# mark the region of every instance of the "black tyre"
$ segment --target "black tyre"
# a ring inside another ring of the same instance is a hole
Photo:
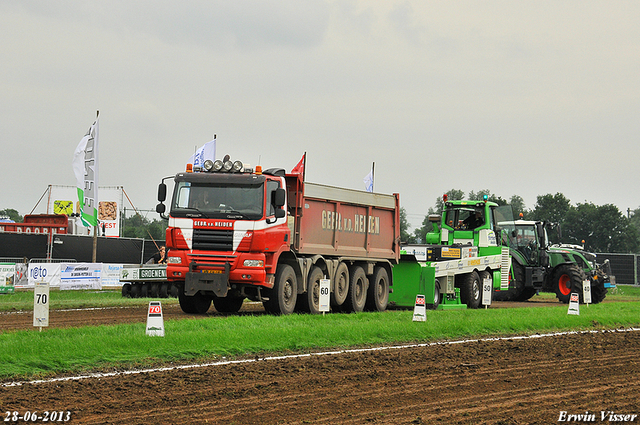
[[[437,309],[440,304],[442,300],[442,296],[440,283],[438,279],[435,279],[434,286],[434,295],[433,304],[427,304],[428,308],[433,310]]]
[[[297,278],[293,269],[290,265],[282,264],[277,269],[274,286],[268,293],[268,299],[263,303],[267,311],[274,314],[291,314],[295,310],[297,298]]]
[[[149,294],[149,285],[145,283],[142,283],[140,286],[139,298],[148,298]]]
[[[201,293],[198,293],[193,296],[188,296],[184,295],[183,291],[180,291],[178,295],[179,303],[181,308],[183,312],[190,314],[204,314],[208,311],[210,307],[212,302],[211,297],[202,295]]]
[[[234,297],[228,296],[223,298],[215,297],[212,300],[213,304],[216,310],[221,313],[236,313],[240,310],[242,306],[244,301],[244,297]]]
[[[130,293],[131,298],[138,298],[140,297],[141,285],[137,284],[132,284],[130,290],[129,295]]]
[[[478,273],[474,271],[463,276],[462,279],[462,284],[460,290],[461,302],[467,305],[467,308],[473,309],[477,309],[480,305],[481,301],[481,286],[480,279]]]
[[[349,270],[350,280],[349,289],[345,303],[341,306],[343,311],[354,312],[362,312],[364,309],[366,301],[368,281],[365,273],[362,267],[358,266],[354,266]]]
[[[123,297],[127,297],[127,298],[131,297],[131,284],[129,283],[124,283],[121,289],[121,293]]]
[[[525,290],[525,275],[523,266],[515,261],[512,261],[509,276],[509,289],[505,291],[493,291],[492,298],[496,301],[516,301],[521,299]]]
[[[309,274],[308,281],[307,291],[305,294],[304,301],[303,305],[304,311],[313,314],[319,314],[320,312],[319,306],[320,298],[320,280],[324,279],[324,274],[322,270],[317,266],[313,266]]]
[[[582,282],[584,278],[583,272],[576,264],[559,265],[554,273],[553,282],[553,287],[559,301],[563,303],[569,303],[571,293],[578,293],[580,302],[583,303],[583,299]]]
[[[171,284],[170,286],[169,293],[172,298],[177,298],[179,294],[180,290],[175,284]]]
[[[170,285],[167,283],[163,283],[160,285],[159,292],[159,297],[162,298],[168,298],[169,296],[169,289]]]
[[[389,279],[387,270],[383,267],[376,267],[373,274],[369,280],[369,284],[365,306],[365,310],[370,311],[377,311],[381,312],[386,310],[389,298]]]
[[[349,269],[345,263],[340,263],[337,268],[334,279],[334,285],[333,290],[331,294],[331,304],[336,307],[343,305],[346,299],[348,294],[350,278],[349,275]]]
[[[592,303],[595,304],[602,302],[606,296],[607,292],[608,292],[604,285],[604,281],[601,277],[597,279],[591,279],[591,293]]]
[[[158,298],[159,296],[159,284],[157,283],[150,283],[149,286],[149,296],[152,298]]]

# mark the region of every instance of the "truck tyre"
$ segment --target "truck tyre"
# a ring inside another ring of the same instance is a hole
[[[149,284],[149,296],[152,298],[158,298],[159,296],[159,284],[155,282]]]
[[[277,268],[274,286],[268,293],[269,300],[264,303],[265,309],[272,314],[280,314],[284,315],[293,313],[296,307],[297,295],[297,280],[296,275],[292,267],[286,264],[282,264]]]
[[[367,293],[367,283],[368,283],[366,275],[362,267],[358,266],[353,266],[349,271],[350,277],[350,281],[348,294],[342,310],[348,312],[361,312],[364,310]]]
[[[324,278],[323,270],[316,266],[313,266],[309,274],[307,289],[304,299],[303,307],[304,311],[313,314],[319,314],[320,312],[319,308],[320,286],[320,280]]]
[[[428,303],[427,306],[428,308],[433,310],[437,309],[441,302],[442,298],[441,289],[440,284],[438,279],[435,279],[434,286],[434,297],[433,304],[429,305]]]
[[[369,286],[365,306],[366,311],[376,311],[381,312],[386,310],[389,298],[389,279],[387,271],[384,267],[376,267],[373,274],[369,280]]]
[[[556,293],[558,300],[563,303],[569,303],[571,293],[574,292],[579,294],[580,303],[583,303],[582,283],[584,276],[582,271],[576,264],[566,264],[558,266],[554,274],[553,283],[553,287]]]
[[[244,301],[244,297],[234,297],[228,296],[226,297],[214,297],[212,301],[216,310],[221,313],[236,313],[240,310],[242,306]]]
[[[189,314],[204,314],[208,311],[210,307],[212,302],[211,297],[205,296],[198,292],[193,296],[188,296],[184,295],[184,291],[180,290],[178,297],[180,306],[183,312]]]
[[[473,309],[477,309],[480,305],[481,301],[481,285],[478,273],[474,271],[470,273],[463,276],[463,281],[460,290],[461,302],[467,305],[467,308]]]
[[[343,305],[347,297],[349,288],[349,269],[345,263],[341,262],[337,267],[334,279],[334,285],[333,290],[331,294],[331,304],[336,307]]]

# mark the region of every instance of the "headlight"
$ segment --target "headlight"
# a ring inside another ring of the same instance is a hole
[[[243,262],[244,267],[264,267],[264,261],[262,260],[244,260],[244,264]]]
[[[208,159],[204,161],[203,167],[205,171],[209,172],[212,170],[214,162],[212,160]]]
[[[212,170],[213,172],[217,172],[221,170],[223,167],[223,163],[221,160],[217,160],[213,162],[212,166]]]
[[[240,161],[236,161],[233,163],[232,172],[241,172],[243,169],[243,163]]]
[[[167,258],[167,262],[173,264],[181,264],[181,257],[171,257],[171,256]]]
[[[227,161],[223,164],[223,168],[222,171],[227,172],[231,171],[233,167],[233,163],[231,161]]]

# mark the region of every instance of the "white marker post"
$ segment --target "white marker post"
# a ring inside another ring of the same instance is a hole
[[[426,312],[425,295],[416,295],[416,299],[415,304],[413,316],[413,321],[426,322]]]
[[[583,283],[583,296],[584,302],[588,307],[590,303],[592,303],[591,290],[591,285],[589,280],[584,280]]]
[[[39,327],[39,331],[41,332],[43,327],[49,327],[49,286],[48,282],[36,282],[34,290],[34,302],[33,325],[35,327]]]
[[[164,326],[162,310],[161,303],[158,301],[150,301],[149,304],[146,331],[147,336],[159,336],[164,337]]]
[[[319,283],[320,283],[319,288],[320,293],[319,294],[319,309],[323,314],[330,311],[330,279],[321,279]]]
[[[483,284],[482,303],[485,307],[486,310],[491,304],[492,298],[492,286],[493,286],[491,277],[487,277],[489,278],[484,279]]]
[[[570,298],[570,300],[568,312],[569,315],[579,315],[579,294],[577,293],[571,293]]]

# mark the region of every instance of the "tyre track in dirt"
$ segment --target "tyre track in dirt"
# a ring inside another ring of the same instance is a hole
[[[473,424],[480,423],[520,424],[557,422],[559,412],[581,413],[614,410],[620,413],[640,413],[638,397],[640,376],[640,331],[573,334],[524,340],[478,341],[452,345],[442,345],[273,360],[77,381],[70,381],[2,388],[2,410],[74,410],[74,423],[149,424],[173,423],[250,424],[323,424],[332,423],[351,424],[374,423],[394,424],[447,423]]]

